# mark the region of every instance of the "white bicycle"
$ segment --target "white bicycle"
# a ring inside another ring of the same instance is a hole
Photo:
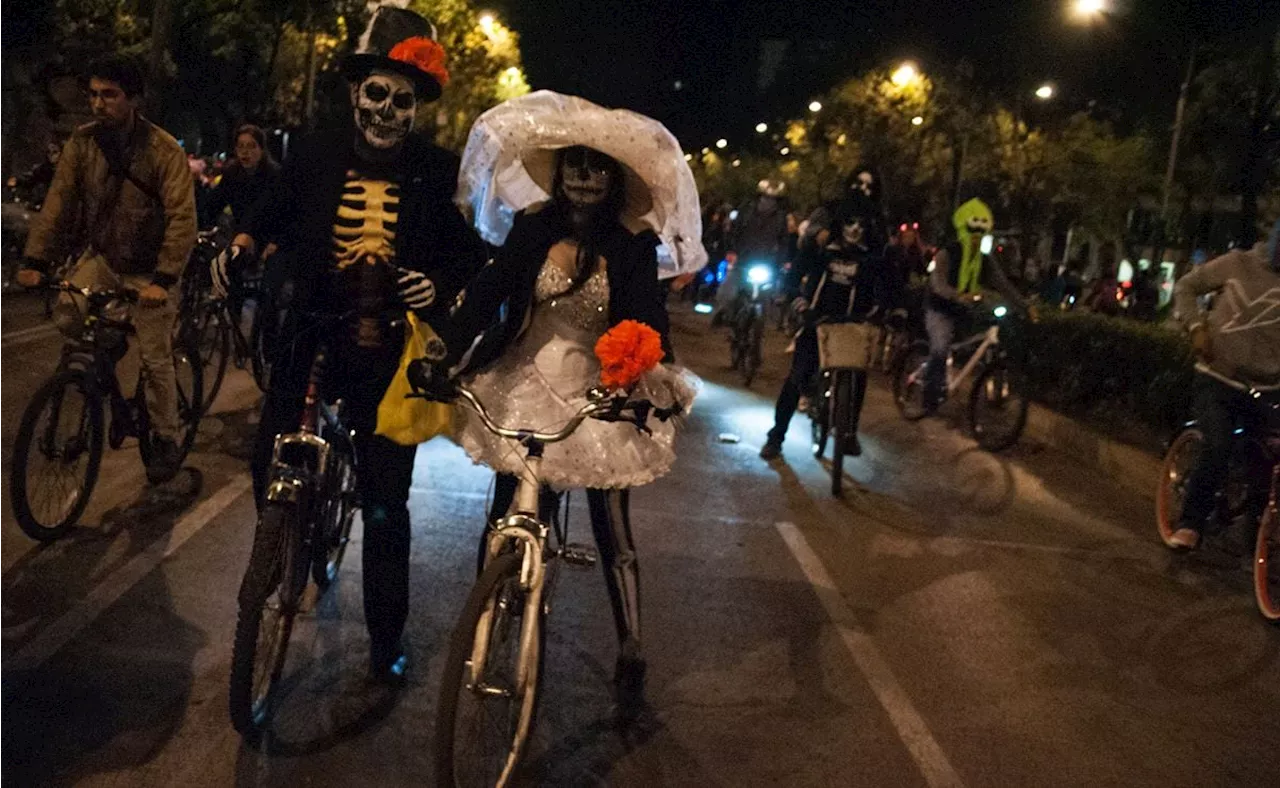
[[[567,528],[552,517],[550,523],[539,517],[540,470],[545,445],[567,439],[587,418],[631,423],[643,431],[650,415],[665,421],[681,412],[680,404],[664,410],[645,400],[632,400],[597,388],[587,392],[587,403],[557,432],[500,427],[489,416],[482,402],[462,384],[440,381],[439,374],[420,367],[409,376],[418,390],[433,389],[426,397],[450,402],[456,398],[472,410],[491,433],[520,443],[527,454],[511,512],[488,526],[485,564],[454,629],[444,669],[436,729],[436,784],[446,786],[505,786],[513,777],[534,723],[542,675],[546,619],[560,563],[590,568],[596,561],[593,549],[568,542]]]

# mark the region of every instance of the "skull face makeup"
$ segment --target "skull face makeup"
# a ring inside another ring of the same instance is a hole
[[[846,245],[861,245],[864,233],[863,223],[860,219],[855,218],[849,223],[844,224],[842,228],[842,236]]]
[[[565,197],[576,207],[580,209],[592,208],[601,204],[607,197],[612,186],[616,164],[605,154],[588,148],[578,146],[566,150],[561,159],[561,189]]]
[[[387,71],[374,70],[358,84],[353,84],[351,89],[355,123],[367,145],[375,151],[387,151],[403,143],[413,127],[417,102],[413,82],[407,77]]]

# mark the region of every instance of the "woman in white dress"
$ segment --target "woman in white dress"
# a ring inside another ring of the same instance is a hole
[[[468,369],[481,369],[468,383],[499,424],[552,430],[568,421],[584,403],[586,390],[598,384],[601,368],[592,349],[601,335],[624,319],[643,322],[658,332],[671,362],[664,288],[658,279],[657,235],[651,230],[622,225],[629,181],[620,162],[592,148],[576,146],[557,150],[549,204],[517,214],[509,234],[493,261],[466,289],[449,323],[441,332],[452,366],[471,348],[476,335],[484,335],[470,355]],[[666,474],[674,460],[672,423],[654,422],[650,436],[630,425],[587,420],[568,440],[546,446],[542,478],[552,489],[542,497],[548,510],[556,504],[555,491],[586,487],[591,522],[612,604],[620,647],[614,679],[619,705],[625,712],[637,709],[642,700],[645,663],[641,653],[639,571],[629,515],[629,490]],[[459,442],[473,459],[498,471],[491,520],[505,515],[512,502],[524,453],[517,443],[494,436],[473,418],[464,417]],[[690,403],[694,392],[686,374],[663,364],[645,375],[636,393],[664,406],[675,400]]]

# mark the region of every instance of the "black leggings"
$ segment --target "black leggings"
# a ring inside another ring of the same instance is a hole
[[[640,641],[640,602],[639,569],[629,514],[629,489],[588,489],[586,493],[590,514],[590,520],[605,579],[620,645],[630,639],[638,645]],[[501,473],[496,476],[494,502],[489,516],[491,522],[505,516],[512,505],[518,484],[517,476]],[[558,516],[560,495],[544,485],[539,502],[539,517],[548,523]],[[487,540],[481,539],[478,559],[483,563]]]

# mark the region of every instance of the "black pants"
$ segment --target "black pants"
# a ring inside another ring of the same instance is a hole
[[[797,337],[791,368],[778,397],[775,409],[775,424],[768,434],[768,440],[779,444],[783,442],[799,402],[800,397],[807,392],[813,392],[820,369],[816,328],[807,327]],[[854,370],[852,381],[852,406],[851,421],[853,430],[856,434],[867,386],[867,375],[865,370]]]
[[[398,645],[407,619],[409,588],[410,521],[407,506],[416,446],[401,446],[375,434],[377,406],[396,369],[398,349],[365,353],[348,351],[330,359],[325,378],[330,396],[342,396],[347,404],[343,415],[347,427],[356,431],[357,480],[364,525],[363,564],[363,595],[366,623],[374,652],[384,654]],[[276,375],[265,401],[252,461],[252,471],[256,500],[260,508],[268,481],[272,448],[276,435],[297,431],[304,401],[306,374],[302,364],[290,364],[286,373]]]
[[[637,646],[640,642],[640,604],[639,567],[629,515],[629,489],[588,489],[587,496],[591,524],[610,600],[620,646],[630,638]],[[512,505],[518,484],[517,476],[506,474],[497,474],[493,506],[490,512],[490,522],[506,515]],[[549,523],[557,514],[559,496],[547,486],[540,493],[539,517]],[[482,562],[486,546],[486,540],[481,540],[480,555]]]
[[[1266,405],[1276,395],[1257,401],[1244,392],[1227,385],[1209,375],[1197,374],[1194,387],[1193,416],[1205,439],[1196,465],[1188,479],[1180,526],[1200,531],[1216,507],[1216,495],[1226,481],[1231,454],[1233,432],[1238,426],[1248,430],[1258,430],[1264,427]],[[1255,491],[1265,493],[1265,481]],[[1251,501],[1252,506],[1263,501]]]

